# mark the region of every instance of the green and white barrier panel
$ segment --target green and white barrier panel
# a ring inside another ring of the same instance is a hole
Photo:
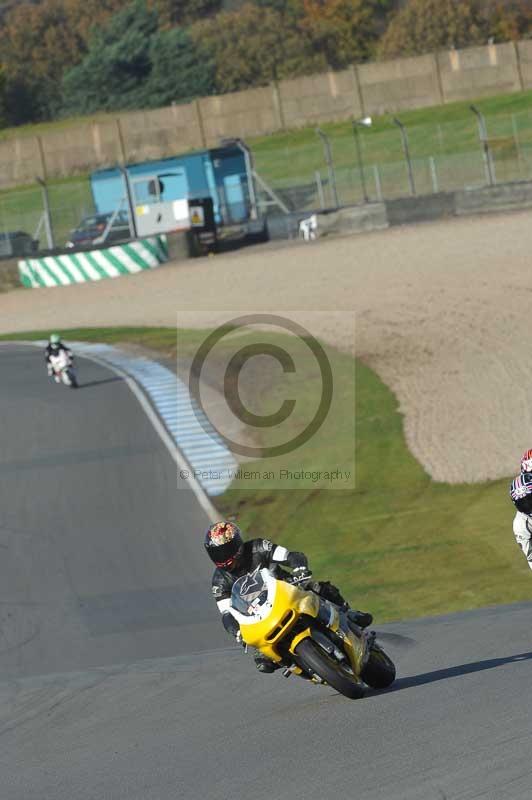
[[[168,259],[168,253],[166,236],[161,235],[146,238],[125,244],[113,246],[105,249],[72,253],[20,260],[18,266],[21,283],[28,288],[52,287],[119,277],[140,272],[157,267]]]

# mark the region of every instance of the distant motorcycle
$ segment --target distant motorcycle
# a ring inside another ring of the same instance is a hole
[[[287,677],[294,674],[316,683],[327,684],[348,698],[357,699],[364,695],[367,686],[377,689],[387,688],[395,681],[396,672],[394,664],[375,639],[375,633],[363,630],[352,624],[343,610],[306,589],[303,582],[277,580],[266,568],[259,569],[238,579],[233,585],[229,611],[238,623],[242,640],[245,644],[255,648],[284,668],[283,674]]]
[[[75,369],[73,365],[73,357],[63,350],[56,355],[51,355],[49,359],[51,370],[50,374],[57,383],[61,383],[72,388],[78,388],[77,378]]]

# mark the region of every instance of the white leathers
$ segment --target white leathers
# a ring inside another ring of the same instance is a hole
[[[532,517],[529,516],[521,512],[517,511],[513,521],[513,529],[514,535],[518,544],[522,550],[528,562],[530,568],[532,569]]]

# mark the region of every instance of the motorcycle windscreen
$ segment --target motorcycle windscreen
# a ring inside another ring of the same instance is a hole
[[[231,602],[232,607],[240,613],[246,616],[252,616],[256,615],[261,605],[267,600],[268,594],[267,586],[260,572],[256,572],[243,576],[235,582],[232,589]]]

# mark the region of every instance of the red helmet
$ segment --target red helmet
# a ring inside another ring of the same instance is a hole
[[[528,449],[522,456],[521,461],[521,472],[526,473],[532,473],[532,449]]]
[[[204,545],[209,556],[216,566],[224,569],[231,570],[235,567],[242,553],[244,543],[239,527],[231,522],[222,521],[213,524],[208,529],[206,533]]]

